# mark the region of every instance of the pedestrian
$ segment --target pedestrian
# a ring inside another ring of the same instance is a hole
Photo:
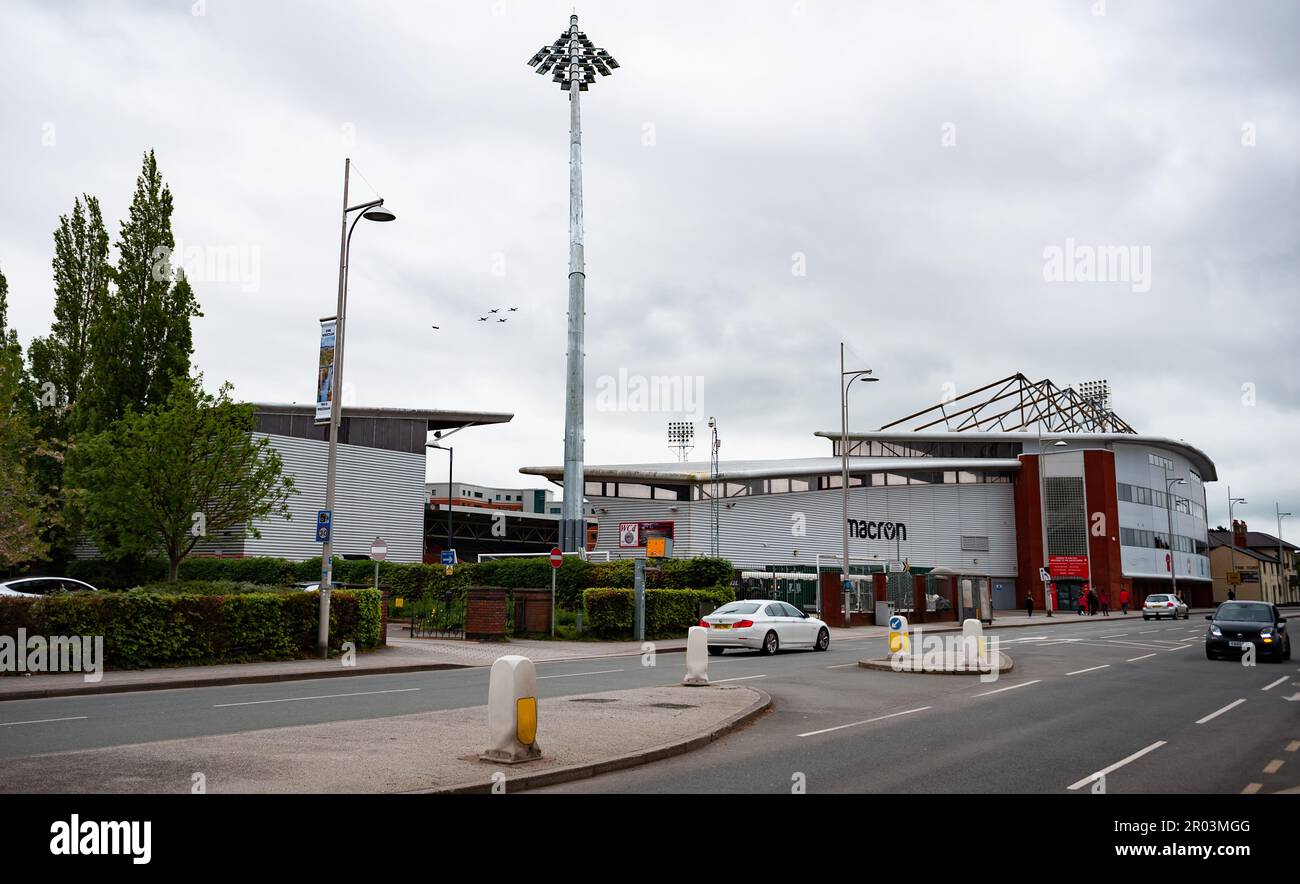
[[[1032,593],[1027,591],[1025,598],[1024,607],[1028,617],[1032,617],[1034,604],[1033,601]]]
[[[1080,590],[1077,601],[1078,614],[1081,616],[1085,615],[1087,611],[1087,597],[1086,592]]]
[[[1236,596],[1235,589],[1230,587],[1228,591],[1228,600],[1235,600]]]
[[[1109,596],[1106,590],[1104,588],[1099,595],[1099,602],[1101,611],[1103,615],[1108,617],[1110,604]]]
[[[1123,614],[1127,615],[1131,600],[1130,595],[1127,589],[1121,589],[1119,599]]]
[[[1088,593],[1088,606],[1090,616],[1097,616],[1099,605],[1099,601],[1097,593],[1095,589],[1089,586]]]

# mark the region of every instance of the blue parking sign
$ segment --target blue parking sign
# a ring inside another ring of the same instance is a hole
[[[440,553],[440,561],[442,565],[449,566],[453,566],[457,564],[457,555],[455,550],[445,550]]]
[[[323,544],[330,542],[332,526],[332,511],[328,510],[319,510],[317,519],[316,530],[316,541]]]

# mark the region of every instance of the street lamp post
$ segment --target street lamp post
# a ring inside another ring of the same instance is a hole
[[[1166,497],[1169,555],[1172,594],[1177,598],[1176,561],[1174,555],[1176,544],[1172,521],[1173,504],[1172,499],[1172,487],[1176,485],[1186,485],[1185,479],[1180,478],[1169,478],[1167,467],[1165,471]]]
[[[1283,585],[1286,581],[1286,569],[1284,564],[1282,535],[1281,528],[1281,519],[1285,517],[1290,517],[1293,513],[1280,511],[1280,503],[1275,502],[1275,509],[1277,520],[1278,553],[1279,571],[1279,595],[1290,595],[1289,586],[1285,587],[1285,594]]]
[[[452,446],[446,446],[435,444],[429,444],[425,447],[446,451],[449,456],[447,503],[447,526],[446,547],[447,551],[453,549],[453,531],[452,492],[454,477],[454,451]],[[439,439],[441,434],[438,434]]]
[[[585,550],[586,545],[583,509],[584,491],[583,387],[585,294],[585,270],[581,154],[580,92],[589,90],[597,73],[605,77],[620,66],[606,50],[595,47],[578,26],[578,16],[573,14],[568,28],[553,43],[542,47],[527,63],[543,75],[553,70],[552,80],[570,95],[570,248],[569,271],[564,483],[560,532],[560,549],[569,552]]]
[[[1237,572],[1235,555],[1236,551],[1235,536],[1235,527],[1233,511],[1236,504],[1248,504],[1247,500],[1243,498],[1234,498],[1231,494],[1231,489],[1229,485],[1227,488],[1228,495],[1229,515],[1229,527],[1231,547],[1231,564],[1230,571]]]
[[[319,608],[318,651],[322,659],[328,658],[328,640],[330,599],[332,584],[332,534],[334,526],[332,519],[335,501],[337,462],[337,442],[341,419],[341,402],[346,319],[347,290],[350,240],[357,223],[363,218],[378,222],[395,221],[395,215],[383,206],[383,198],[349,207],[350,158],[346,158],[345,165],[343,204],[341,228],[339,278],[336,321],[337,325],[332,386],[330,392],[330,407],[325,504],[325,510],[331,514],[330,536],[323,542]],[[355,214],[349,227],[349,217]]]
[[[849,388],[854,381],[875,382],[880,379],[871,376],[873,370],[846,371],[844,365],[844,343],[840,343],[840,381],[842,428],[841,437],[842,472],[842,569],[841,592],[844,597],[844,626],[850,626],[850,613],[848,595],[850,573],[848,513],[849,464],[847,436]]]

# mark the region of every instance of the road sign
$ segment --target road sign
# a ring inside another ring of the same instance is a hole
[[[637,548],[640,544],[640,527],[638,522],[630,522],[628,523],[620,523],[618,529],[619,544],[620,548]]]
[[[890,573],[904,573],[907,569],[906,564],[901,561],[891,561],[887,563],[887,571]]]
[[[455,566],[458,562],[456,550],[452,549],[450,550],[443,550],[440,554],[440,563],[445,566]]]
[[[372,543],[370,549],[370,557],[375,561],[380,562],[386,560],[387,548],[386,542],[381,538],[376,537]]]
[[[1047,583],[1051,582],[1051,577],[1048,569],[1040,567],[1039,570],[1039,576],[1041,581]]]
[[[648,558],[663,558],[670,557],[672,553],[672,542],[669,538],[659,537],[648,538],[646,542],[646,554]]]
[[[561,549],[557,547],[551,550],[549,554],[549,561],[552,568],[557,569],[561,567],[563,560],[563,554]]]
[[[332,510],[319,510],[316,527],[316,541],[320,543],[329,543],[331,539],[332,527]]]

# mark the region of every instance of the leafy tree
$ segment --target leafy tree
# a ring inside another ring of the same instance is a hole
[[[75,200],[71,216],[63,215],[54,234],[55,254],[52,262],[55,288],[54,320],[49,337],[34,339],[29,349],[29,357],[41,404],[47,407],[56,406],[58,415],[78,399],[90,370],[91,354],[90,334],[98,313],[108,299],[108,285],[112,270],[108,259],[109,243],[98,200],[86,194],[84,207],[80,198]]]
[[[277,515],[289,519],[288,498],[295,492],[292,479],[283,475],[282,459],[265,438],[253,438],[253,406],[230,401],[230,384],[224,384],[215,398],[202,390],[200,379],[178,378],[166,402],[142,412],[129,411],[106,431],[76,440],[68,460],[68,483],[78,489],[89,530],[106,559],[130,559],[158,551],[170,560],[168,580],[176,580],[179,565],[205,535],[242,525],[251,536],[260,536],[253,521]]]
[[[31,471],[31,463],[38,451],[35,435],[30,424],[30,389],[25,377],[22,350],[15,330],[7,328],[7,279],[0,272],[0,567],[6,568],[45,557],[48,547],[41,536],[52,519],[52,511],[46,498],[40,493]]]
[[[191,318],[202,315],[189,282],[170,264],[175,242],[171,225],[173,198],[159,171],[154,152],[146,153],[127,221],[122,221],[117,245],[118,263],[112,274],[113,287],[107,293],[90,326],[91,363],[86,418],[89,428],[100,431],[132,410],[141,411],[165,403],[177,378],[188,378],[192,348]]]

